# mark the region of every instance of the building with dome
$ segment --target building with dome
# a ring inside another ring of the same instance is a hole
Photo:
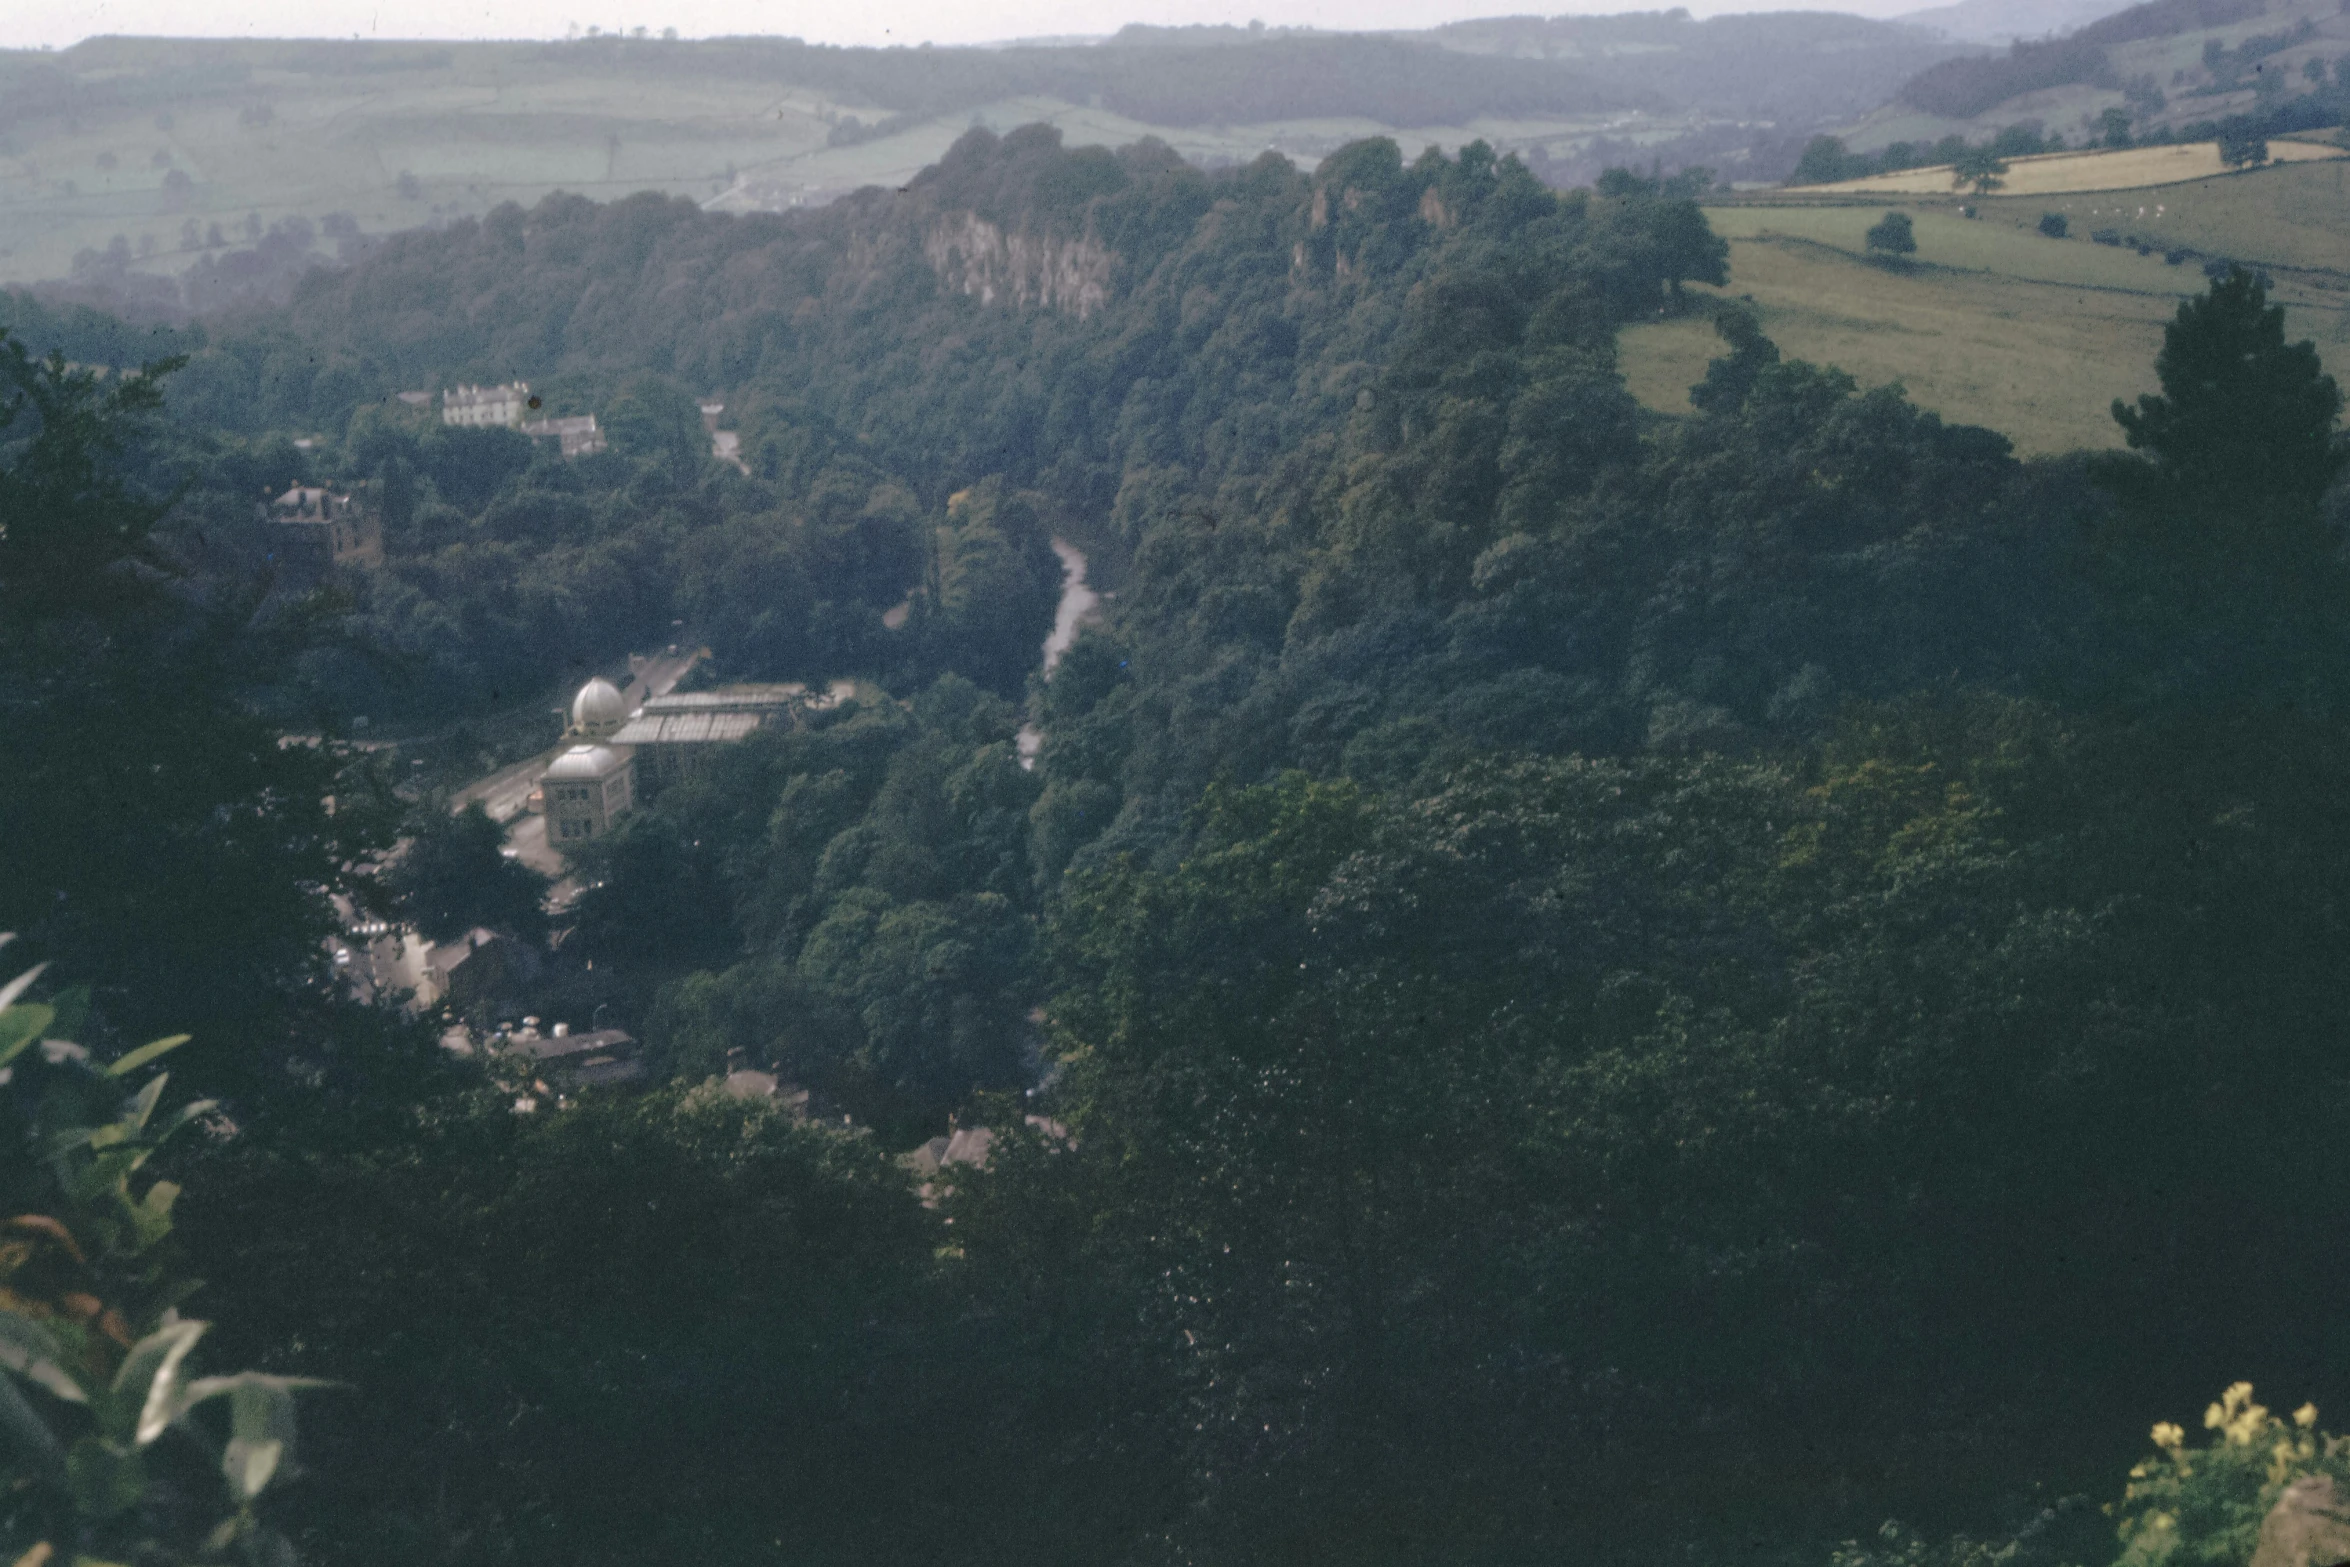
[[[631,717],[628,700],[612,682],[597,676],[581,687],[572,701],[564,748],[542,778],[541,792],[549,842],[557,848],[603,836],[635,804],[634,749],[610,743]]]
[[[801,684],[736,684],[703,691],[652,696],[634,709],[618,686],[600,677],[589,680],[574,696],[562,751],[543,776],[540,795],[550,844],[557,849],[606,835],[637,801],[692,771],[722,748],[764,728],[796,726],[803,714],[833,710],[855,693],[853,683],[843,681],[818,694]]]
[[[633,759],[623,748],[591,743],[572,744],[557,757],[544,776],[542,787],[549,841],[559,848],[603,836],[633,805]]]
[[[589,680],[577,693],[571,706],[569,735],[575,739],[604,740],[611,738],[627,723],[631,715],[629,704],[620,690],[609,680],[599,677]]]

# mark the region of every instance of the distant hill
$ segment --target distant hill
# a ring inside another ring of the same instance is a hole
[[[603,34],[561,43],[404,43],[100,38],[58,53],[0,52],[0,282],[66,279],[82,297],[164,310],[274,295],[314,262],[355,253],[385,233],[446,223],[563,188],[604,200],[647,189],[743,212],[819,204],[858,187],[902,185],[972,125],[1055,124],[1072,144],[1124,145],[1154,135],[1207,167],[1247,162],[1271,150],[1308,165],[1364,135],[1393,134],[1410,152],[1483,138],[1555,182],[1586,181],[1608,162],[1708,163],[1738,177],[1778,178],[1810,131],[1863,114],[1934,63],[1974,50],[1921,29],[1814,12],[1693,20],[1668,13],[1595,18],[1505,19],[1396,35],[1243,28],[1130,28],[1107,40],[980,48],[840,49],[769,37],[694,41]]]
[[[1862,112],[1882,102],[1917,72],[1963,51],[1928,29],[1825,11],[1797,11],[1721,16],[1699,21],[1680,10],[1609,16],[1508,17],[1455,23],[1420,34],[1450,49],[1565,62],[1626,89],[1640,90],[1680,107],[1725,115],[1813,121]]]
[[[1863,148],[2028,123],[2077,139],[2111,109],[2125,112],[2138,134],[2270,108],[2333,77],[2337,59],[2350,47],[2350,19],[2338,0],[2153,0],[2098,17],[2061,36],[2019,40],[2002,53],[1946,59],[1904,83],[1889,104],[1848,133],[1848,140]],[[1968,0],[1988,9],[1996,0]]]
[[[1956,3],[1908,13],[1897,19],[1902,22],[1932,29],[1949,37],[1973,43],[2004,45],[2019,39],[2038,39],[2069,32],[2128,7],[2128,0],[1960,0]]]

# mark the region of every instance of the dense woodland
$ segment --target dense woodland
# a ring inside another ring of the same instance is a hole
[[[1437,1561],[1825,1559],[1895,1515],[1885,1560],[1979,1560],[1951,1532],[2013,1543],[2012,1563],[2166,1561],[2143,1504],[2100,1514],[2156,1420],[2234,1381],[2341,1405],[2341,1249],[2350,749],[2338,390],[2242,273],[2182,309],[2119,455],[2020,463],[2003,440],[1781,353],[1735,308],[1689,419],[1643,414],[1614,368],[1619,325],[1685,309],[1726,264],[1687,183],[1619,173],[1563,194],[1479,146],[1407,162],[1391,142],[1206,174],[1154,146],[1071,150],[1037,129],[970,136],[911,186],[782,217],[561,199],[395,240],[276,311],[161,332],[13,301],[0,384],[0,919],[100,1056],[185,1030],[174,1081],[221,1098],[232,1126],[158,1156],[186,1189],[172,1246],[226,1360],[345,1384],[303,1397],[304,1463],[266,1512],[315,1561]],[[646,1037],[665,1083],[539,1115],[400,1015],[339,1000],[323,969],[331,891],[391,914],[541,933],[483,836],[385,753],[336,744],[358,713],[431,740],[558,691],[684,623],[736,678],[861,678],[864,696],[666,789],[598,848],[541,1001],[549,1017],[603,1007]],[[367,487],[387,519],[387,564],[303,595],[274,582],[251,499],[296,477]],[[512,376],[609,426],[612,452],[566,465],[518,436],[417,423],[395,391]],[[1047,682],[1034,669],[1060,578],[1051,537],[1076,541],[1115,596]],[[927,1207],[893,1155],[957,1119],[999,1134]],[[815,1089],[827,1114],[806,1125],[708,1086],[734,1049]],[[722,394],[751,474],[711,462],[693,400]],[[1092,286],[1055,294],[982,236],[987,224]]]

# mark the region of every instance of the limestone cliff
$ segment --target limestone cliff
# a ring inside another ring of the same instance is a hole
[[[924,254],[945,287],[976,297],[983,303],[1037,306],[1070,312],[1082,319],[1107,304],[1115,256],[1092,238],[1055,238],[1024,232],[1006,233],[1000,226],[968,211],[939,218],[924,235]]]

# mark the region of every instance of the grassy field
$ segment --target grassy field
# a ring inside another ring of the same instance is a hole
[[[2060,153],[2012,159],[2003,186],[2004,194],[2024,196],[2140,189],[2209,179],[2229,172],[2221,161],[2216,141],[2109,151]],[[1954,188],[1950,166],[1941,165],[1815,187],[1820,195],[1946,195]],[[2278,163],[2344,159],[2344,149],[2312,142],[2276,140],[2270,143],[2271,159]]]
[[[1731,244],[1729,296],[1749,299],[1767,332],[1789,356],[1839,366],[1867,386],[1900,381],[1918,403],[1951,419],[2000,429],[2028,455],[2119,445],[2109,403],[2154,389],[2152,361],[2178,302],[2205,284],[2201,266],[2165,264],[2161,250],[2189,246],[2271,267],[2292,334],[2313,338],[2336,375],[2350,374],[2350,270],[2350,247],[2350,195],[2342,163],[2307,163],[2097,202],[2077,201],[2066,241],[2036,231],[2047,202],[2013,198],[1982,204],[1978,220],[1962,219],[1948,202],[1895,201],[1913,217],[1919,253],[1898,268],[1867,257],[1863,237],[1886,204],[1758,204],[1709,208],[1708,217]],[[1631,327],[1621,338],[1626,379],[1645,406],[1677,413],[1722,345],[1706,321],[1678,320]],[[2156,254],[2087,242],[2090,228],[2111,225],[2155,243]]]

